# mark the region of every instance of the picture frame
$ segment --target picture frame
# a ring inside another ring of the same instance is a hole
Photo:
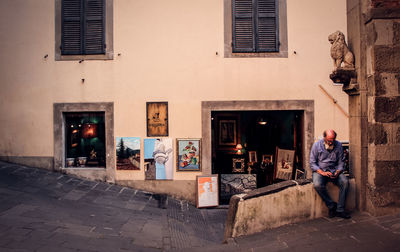
[[[245,159],[243,158],[234,158],[232,159],[233,163],[232,172],[235,173],[241,173],[245,171]]]
[[[140,170],[141,148],[141,141],[140,137],[116,137],[116,170]]]
[[[250,151],[248,152],[249,156],[249,162],[252,163],[257,163],[257,152],[255,151]]]
[[[295,157],[295,151],[293,150],[281,149],[277,147],[276,150],[276,157],[275,168],[274,179],[277,179],[288,180],[292,179],[293,170]]]
[[[221,146],[236,146],[237,142],[237,120],[231,119],[221,119],[223,120],[219,120],[219,139],[218,144]]]
[[[174,164],[173,155],[173,143],[172,138],[145,138],[143,141],[143,148],[145,179],[148,180],[173,180],[174,176],[174,172],[173,168]]]
[[[273,165],[274,163],[273,159],[273,155],[271,154],[263,154],[262,157],[262,161],[264,164],[265,165]]]
[[[201,176],[196,176],[196,198],[197,208],[214,207],[218,206],[219,202],[219,194],[218,179],[218,175],[199,175]]]
[[[147,137],[163,137],[168,136],[169,132],[168,125],[168,102],[146,102],[146,120],[147,126],[146,124],[147,132]]]
[[[296,169],[295,178],[295,180],[302,179],[304,176],[305,172],[299,169]]]
[[[178,172],[185,171],[201,171],[201,138],[177,138],[176,141],[176,165],[177,165],[176,169]]]

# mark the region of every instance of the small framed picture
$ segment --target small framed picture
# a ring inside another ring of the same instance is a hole
[[[253,163],[257,163],[257,152],[255,151],[249,151],[249,162]]]
[[[177,159],[177,171],[201,171],[201,139],[176,139],[177,153],[176,157]]]
[[[233,173],[237,173],[244,172],[245,168],[245,159],[243,158],[233,158],[233,166],[232,171]]]
[[[263,155],[262,156],[262,161],[264,165],[273,165],[274,161],[273,163],[273,155],[271,154],[265,154]]]
[[[296,180],[304,178],[304,171],[300,170],[301,169],[296,169],[295,177],[295,181]]]

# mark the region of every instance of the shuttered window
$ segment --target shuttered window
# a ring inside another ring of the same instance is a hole
[[[62,22],[61,51],[62,55],[82,55],[105,54],[105,0],[62,0]]]
[[[233,52],[279,52],[279,37],[278,30],[279,32],[278,15],[278,0],[232,0],[232,18],[233,27],[232,31],[233,39]]]

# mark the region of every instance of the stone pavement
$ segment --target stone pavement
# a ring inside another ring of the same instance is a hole
[[[2,162],[0,162],[0,251],[58,251],[160,251],[181,249],[186,250],[190,248],[217,245],[222,242],[227,209],[198,209],[184,201],[178,200],[168,197],[164,205],[161,196],[129,188],[103,182],[96,182],[83,180],[59,173]]]
[[[400,251],[400,214],[380,217],[374,217],[364,213],[354,213],[351,220],[322,218],[301,223],[288,225],[248,236],[228,240],[228,244],[222,244],[224,227],[227,210],[222,208],[210,209],[198,209],[186,202],[167,197],[165,204],[160,196],[121,186],[100,182],[86,181],[62,174],[8,163],[0,162],[0,251],[152,251],[325,251]]]

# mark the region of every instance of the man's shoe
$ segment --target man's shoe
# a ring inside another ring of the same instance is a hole
[[[333,207],[329,209],[329,218],[334,218],[336,216],[336,212],[337,204],[335,203]]]
[[[350,219],[351,217],[348,213],[344,212],[336,212],[336,216],[344,219]]]

